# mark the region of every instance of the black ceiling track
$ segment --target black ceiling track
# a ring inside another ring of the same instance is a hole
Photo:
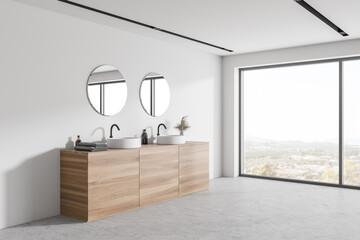
[[[310,5],[303,0],[293,0],[296,2],[311,13],[322,21],[337,32],[344,37],[349,36],[347,33],[340,28],[327,18]]]
[[[98,13],[115,18],[132,23],[138,25],[158,31],[165,33],[185,39],[199,43],[205,45],[229,52],[233,52],[233,50],[232,50],[212,44],[196,39],[189,37],[173,32],[163,29],[150,25],[137,21],[127,18],[123,17],[104,11],[84,5],[74,2],[66,0],[58,0],[58,1],[75,6],[81,8]]]

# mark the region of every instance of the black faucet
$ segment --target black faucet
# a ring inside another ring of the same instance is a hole
[[[113,134],[112,133],[113,127],[115,127],[119,130],[117,131],[120,131],[120,129],[118,125],[117,124],[113,124],[110,129],[110,138],[113,138]]]
[[[161,135],[160,134],[159,131],[161,126],[163,126],[166,130],[167,128],[164,123],[160,123],[158,126],[157,131],[157,136]]]

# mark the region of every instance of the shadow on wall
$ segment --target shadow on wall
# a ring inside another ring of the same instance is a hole
[[[81,223],[79,221],[58,215],[60,214],[60,150],[64,148],[55,148],[44,153],[28,159],[20,165],[6,173],[6,226],[12,226],[26,222],[35,221],[30,223],[15,226],[18,227],[41,226]],[[65,144],[66,149],[74,149],[74,141],[70,136]],[[92,136],[99,128],[102,132],[102,139],[99,141],[104,141],[105,137],[105,130],[99,126],[93,131]],[[50,218],[48,216],[58,216]]]
[[[60,211],[60,147],[28,159],[24,163],[6,173],[6,226],[12,226],[21,222],[26,222],[51,216],[59,215]]]

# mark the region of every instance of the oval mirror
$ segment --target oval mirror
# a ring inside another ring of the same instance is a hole
[[[115,67],[107,65],[103,65],[94,69],[90,75],[88,79],[87,86],[87,93],[89,101],[94,110],[100,114],[104,116],[111,116],[119,113],[124,106],[127,98],[127,85],[125,80],[122,74]]]
[[[154,116],[159,116],[165,113],[169,105],[170,101],[170,89],[166,79],[163,75],[153,72],[146,75],[143,80],[141,84],[140,91],[140,100],[142,105],[144,109],[149,115]]]

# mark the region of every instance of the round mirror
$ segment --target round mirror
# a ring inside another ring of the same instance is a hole
[[[140,97],[141,103],[145,111],[150,115],[155,117],[164,114],[168,107],[170,102],[170,89],[166,79],[163,75],[156,73],[148,73],[144,78],[141,84],[140,93]]]
[[[125,80],[122,74],[114,67],[106,65],[97,67],[93,70],[88,79],[87,86],[87,93],[89,101],[95,111],[104,116],[111,116],[119,113],[124,106],[127,98],[127,85]]]

